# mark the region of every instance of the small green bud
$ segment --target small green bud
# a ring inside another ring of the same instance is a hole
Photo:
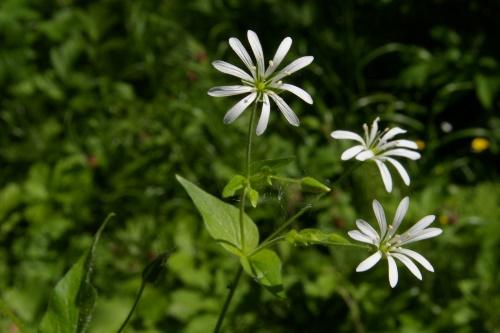
[[[236,194],[236,192],[242,189],[246,186],[247,182],[247,178],[241,175],[234,175],[228,183],[224,188],[222,194],[224,198],[230,197]]]
[[[301,185],[304,190],[308,190],[312,192],[330,192],[331,190],[329,187],[315,179],[311,177],[305,177],[301,179],[300,183]]]

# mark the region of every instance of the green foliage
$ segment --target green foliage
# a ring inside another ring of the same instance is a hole
[[[104,229],[114,214],[110,214],[102,224],[94,237],[92,244],[89,250],[84,254],[78,260],[58,283],[54,289],[50,298],[47,310],[40,323],[38,332],[43,333],[82,333],[86,332],[94,309],[97,297],[97,292],[91,282],[91,278],[95,257],[96,246]]]
[[[284,294],[282,282],[282,274],[281,270],[282,266],[281,260],[278,255],[274,251],[267,249],[262,249],[256,253],[247,257],[241,257],[240,261],[245,271],[251,276],[260,284],[264,286],[274,294],[280,297],[284,297]]]
[[[245,213],[243,216],[243,226],[244,232],[241,234],[239,210],[237,208],[230,205],[207,193],[189,181],[177,175],[177,179],[188,193],[203,218],[204,223],[207,230],[213,239],[230,252],[239,256],[243,256],[251,253],[257,246],[259,242],[259,233],[256,225]],[[241,235],[244,235],[244,239],[241,239]]]

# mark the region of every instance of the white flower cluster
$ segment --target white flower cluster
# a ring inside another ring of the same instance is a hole
[[[270,115],[270,100],[273,100],[287,121],[294,126],[299,126],[299,119],[290,107],[278,94],[286,91],[291,92],[309,104],[314,104],[311,96],[304,90],[296,86],[282,82],[283,78],[309,65],[313,60],[313,56],[305,56],[297,59],[276,73],[276,71],[291,47],[292,39],[287,36],[280,45],[266,69],[263,51],[258,36],[250,29],[246,35],[256,61],[256,66],[243,44],[236,38],[229,38],[229,44],[248,69],[249,73],[229,63],[219,60],[213,62],[213,66],[218,70],[241,79],[241,84],[237,85],[215,87],[210,89],[208,95],[216,97],[223,97],[244,94],[248,94],[233,106],[224,116],[224,123],[231,123],[236,119],[253,103],[263,103],[256,131],[257,135],[263,134],[267,127]],[[384,257],[387,259],[389,270],[389,280],[391,287],[395,287],[399,279],[395,258],[407,267],[418,279],[422,279],[422,275],[414,261],[429,271],[435,271],[428,260],[418,253],[403,247],[410,243],[440,235],[443,231],[438,228],[427,228],[435,220],[435,215],[427,215],[402,234],[396,233],[408,209],[410,199],[406,196],[399,205],[392,223],[388,225],[381,205],[377,200],[373,200],[373,208],[379,227],[379,233],[366,221],[359,219],[355,222],[359,230],[348,231],[349,236],[355,240],[375,246],[375,252],[359,264],[355,271],[361,272],[368,270]],[[331,137],[335,139],[356,141],[356,145],[344,151],[341,160],[355,159],[359,161],[373,161],[379,169],[386,191],[390,193],[393,187],[393,181],[387,163],[395,168],[406,185],[410,185],[410,177],[404,166],[395,158],[399,157],[414,160],[421,158],[414,141],[403,139],[394,139],[397,135],[405,134],[406,130],[396,127],[379,131],[378,116],[373,122],[370,128],[364,123],[364,136],[345,130],[336,130],[331,133]]]

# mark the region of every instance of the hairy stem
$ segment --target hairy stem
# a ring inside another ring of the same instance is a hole
[[[235,291],[241,276],[243,268],[240,265],[235,276],[229,287],[230,289],[218,318],[216,325],[213,332],[216,333],[220,332],[221,327],[225,316]]]

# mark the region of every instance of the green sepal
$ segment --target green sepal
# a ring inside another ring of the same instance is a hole
[[[279,298],[285,298],[285,294],[282,281],[282,265],[281,260],[275,252],[269,249],[263,249],[249,257],[245,256],[240,257],[240,262],[245,272],[251,276],[258,283],[263,286]]]
[[[248,183],[247,178],[241,175],[234,175],[224,188],[222,194],[223,198],[225,198],[233,196],[240,190],[244,188],[247,184]]]

